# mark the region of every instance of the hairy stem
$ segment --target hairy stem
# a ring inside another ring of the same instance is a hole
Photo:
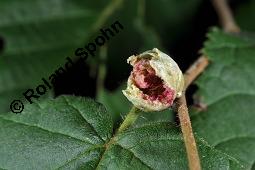
[[[140,112],[139,109],[138,109],[134,106],[133,106],[130,111],[127,115],[122,123],[116,133],[117,134],[122,132],[128,128],[135,122],[138,117]]]
[[[201,168],[199,156],[195,140],[193,133],[190,119],[186,102],[185,91],[188,86],[201,74],[208,65],[209,64],[208,60],[205,56],[201,56],[186,72],[184,75],[185,81],[185,89],[182,96],[176,100],[178,116],[180,121],[182,131],[186,150],[188,159],[189,165],[190,170],[200,170]]]
[[[232,14],[231,10],[228,5],[227,0],[212,0],[212,3],[219,17],[220,21],[222,25],[222,26],[226,32],[240,32],[240,29],[236,23]]]
[[[185,95],[182,95],[177,101],[177,108],[179,120],[180,120],[181,128],[183,135],[185,146],[187,154],[189,165],[190,170],[200,170],[201,168],[199,156],[195,140],[193,133],[190,119],[187,106],[186,101]]]
[[[185,73],[184,75],[185,83],[185,89],[202,73],[208,65],[209,63],[208,58],[205,56],[200,56],[189,68]]]

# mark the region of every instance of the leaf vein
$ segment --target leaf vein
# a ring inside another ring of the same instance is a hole
[[[83,142],[93,145],[95,145],[89,141],[80,139],[73,136],[70,136],[70,135],[58,132],[55,132],[44,128],[37,125],[37,126],[29,124],[23,123],[25,122],[20,122],[9,119],[3,118],[5,117],[0,116],[1,119],[7,121],[13,122],[18,124],[25,125],[25,126],[37,128],[48,132],[51,133],[57,134],[65,136],[69,138],[71,137],[73,139]]]
[[[140,162],[148,168],[150,169],[154,169],[148,165],[143,161],[131,150],[122,146],[122,145],[119,144],[115,144],[121,147],[123,149],[133,154],[133,156],[139,160]]]
[[[65,97],[67,96],[62,97],[64,98],[67,104],[68,105],[72,107],[72,108],[76,110],[76,111],[84,120],[95,133],[95,135],[97,135],[103,143],[104,142],[105,142],[103,139],[96,130],[86,119],[83,115],[82,113],[81,115],[81,111],[69,102],[69,100]]]

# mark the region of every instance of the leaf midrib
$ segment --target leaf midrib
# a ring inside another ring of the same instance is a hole
[[[92,151],[98,149],[98,148],[102,148],[105,146],[101,145],[96,145],[94,146],[79,154],[78,154],[71,159],[67,161],[62,165],[57,168],[54,169],[58,170],[72,162],[78,159]]]
[[[105,141],[99,134],[96,130],[86,119],[83,115],[80,110],[70,103],[66,96],[63,97],[66,102],[68,106],[72,107],[83,119],[86,123],[88,125],[89,125],[90,128],[94,131],[95,135],[99,137],[102,142],[106,142]]]

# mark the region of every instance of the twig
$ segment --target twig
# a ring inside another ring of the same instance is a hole
[[[189,68],[185,73],[184,75],[185,83],[185,90],[199,75],[200,74],[201,74],[208,65],[209,63],[208,58],[205,56],[200,56]]]
[[[232,14],[231,10],[228,5],[227,2],[227,0],[212,0],[212,3],[219,17],[220,21],[222,25],[222,26],[226,32],[231,32],[236,33],[240,32],[240,29],[236,23]]]
[[[189,167],[190,170],[201,170],[201,168],[199,156],[195,140],[192,129],[191,122],[189,116],[188,109],[187,107],[185,94],[183,94],[176,102],[177,106],[178,116],[180,121],[181,127],[182,132],[186,149],[188,159]]]
[[[190,119],[186,102],[185,91],[188,86],[198,77],[198,75],[202,73],[209,63],[207,58],[205,56],[201,56],[186,72],[184,75],[185,83],[185,89],[182,96],[181,97],[177,99],[176,104],[178,113],[179,121],[180,119],[181,129],[183,134],[185,146],[186,148],[189,165],[190,170],[200,170],[201,168],[199,156],[195,140],[193,133]]]

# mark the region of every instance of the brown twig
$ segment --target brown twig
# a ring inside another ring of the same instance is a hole
[[[212,0],[212,3],[219,17],[220,21],[222,25],[222,26],[226,32],[233,32],[237,33],[240,32],[240,29],[236,23],[232,14],[231,10],[228,5],[227,2],[227,0]]]
[[[200,56],[189,68],[185,73],[184,75],[185,83],[185,89],[197,78],[199,74],[201,74],[208,65],[209,63],[208,58],[204,56]]]
[[[186,72],[184,75],[185,83],[185,89],[182,96],[181,97],[177,99],[176,103],[178,115],[180,121],[182,133],[183,133],[184,141],[186,149],[189,165],[190,170],[200,170],[201,168],[199,156],[195,140],[193,133],[190,119],[186,102],[185,91],[188,86],[198,77],[198,75],[202,73],[209,63],[207,58],[205,56],[201,56]]]
[[[178,115],[180,122],[186,150],[187,154],[188,161],[190,170],[201,170],[201,168],[199,156],[195,140],[193,133],[190,119],[186,102],[186,98],[184,93],[176,102],[177,106]]]
[[[200,170],[201,168],[199,157],[195,140],[192,130],[191,122],[190,119],[186,102],[185,91],[188,86],[198,77],[198,75],[202,73],[207,66],[208,64],[208,60],[205,56],[201,56],[186,72],[184,76],[185,80],[185,89],[182,96],[176,101],[177,105],[177,109],[180,122],[182,131],[184,137],[184,141],[187,153],[189,165],[190,170]],[[234,19],[231,11],[228,5],[226,0],[212,0],[212,2],[217,13],[220,19],[223,29],[227,32],[239,33],[240,29],[236,23]]]

